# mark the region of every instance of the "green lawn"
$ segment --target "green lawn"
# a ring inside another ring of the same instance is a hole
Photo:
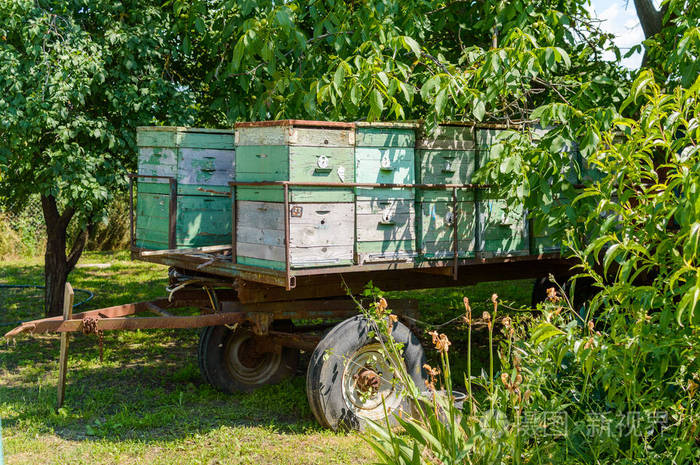
[[[317,426],[307,405],[302,363],[297,376],[279,385],[266,387],[251,394],[224,395],[215,391],[200,378],[196,358],[197,330],[154,330],[141,332],[107,332],[104,338],[104,360],[100,363],[97,337],[75,334],[71,339],[66,405],[56,413],[55,408],[59,338],[55,335],[23,337],[11,342],[0,341],[0,416],[7,464],[125,464],[138,463],[171,464],[229,464],[233,463],[328,464],[366,463],[373,454],[356,434],[335,434]],[[78,267],[69,278],[74,287],[95,292],[94,299],[79,309],[84,310],[163,296],[167,270],[162,266],[130,261],[127,252],[114,253],[85,253],[80,264],[111,263],[109,268]],[[448,320],[463,312],[461,300],[464,294],[471,298],[475,316],[492,307],[488,299],[493,292],[519,306],[529,303],[532,283],[527,281],[486,283],[466,288],[392,293],[387,297],[411,297],[420,300],[423,321],[433,324]],[[13,290],[0,288],[0,323],[41,317],[41,291],[34,289]],[[30,259],[0,263],[0,284],[42,284],[42,259]],[[455,343],[451,350],[457,368],[464,366],[464,331],[456,324],[442,329]],[[0,327],[0,333],[7,331],[11,326]],[[77,293],[76,302],[85,296]]]

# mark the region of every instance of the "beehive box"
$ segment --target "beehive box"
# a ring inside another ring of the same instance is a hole
[[[234,130],[224,130],[173,127],[139,127],[137,131],[138,159],[138,174],[170,177],[177,181],[176,230],[176,248],[187,248],[231,243],[231,203],[228,183],[234,180],[235,170]],[[147,178],[137,178],[135,246],[148,249],[169,249],[169,238],[170,184],[169,179]]]
[[[353,188],[289,186],[289,211],[284,212],[284,190],[279,186],[237,186],[236,191],[236,250],[238,263],[276,269],[284,269],[286,265],[285,236],[285,214],[289,216],[290,235],[289,252],[290,266],[296,268],[346,265],[353,264],[355,232],[355,209]],[[252,123],[240,123],[236,125],[237,181],[248,182],[281,181],[321,183],[351,183],[355,181],[354,158],[354,125],[343,123],[287,120]]]
[[[416,246],[415,215],[415,188],[374,188],[357,187],[356,192],[356,250],[358,263],[412,260],[417,255]],[[415,184],[415,132],[417,125],[409,123],[356,123],[356,137],[355,158],[356,178],[358,183],[395,184]]]
[[[443,125],[428,133],[424,133],[420,136],[416,146],[416,170],[419,184],[470,184],[476,165],[476,149],[473,127],[464,125]],[[455,212],[453,206],[453,193],[452,189],[430,190],[418,189],[417,195],[418,223],[417,227],[418,245],[422,257],[429,259],[440,259],[454,257],[454,230]],[[458,257],[473,257],[475,248],[475,209],[474,194],[472,190],[456,189]]]
[[[526,255],[530,252],[528,220],[527,213],[522,205],[509,205],[505,200],[498,197],[494,190],[485,189],[477,191],[477,209],[478,213],[479,241],[477,245],[477,253],[482,257],[521,255]],[[488,129],[480,128],[476,130],[477,144],[479,149],[477,159],[477,167],[485,166],[489,159],[489,152],[491,145],[495,142],[498,135],[499,129]]]

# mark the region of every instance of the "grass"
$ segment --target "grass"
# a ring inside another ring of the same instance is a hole
[[[217,392],[201,379],[195,356],[199,330],[156,330],[129,332],[107,332],[104,337],[104,361],[100,362],[96,337],[76,333],[71,339],[66,401],[63,408],[55,410],[59,339],[56,335],[27,336],[11,342],[0,341],[0,415],[7,464],[121,464],[142,463],[165,464],[342,464],[365,463],[373,458],[370,450],[356,434],[337,434],[317,427],[306,401],[303,363],[298,375],[278,385],[264,387],[251,394],[228,395]],[[165,267],[129,260],[128,253],[85,253],[80,264],[109,263],[109,268],[80,267],[69,276],[73,287],[93,291],[96,297],[79,309],[84,310],[161,297],[167,280]],[[486,283],[464,288],[389,293],[387,298],[409,297],[419,300],[424,323],[439,324],[463,312],[462,296],[470,296],[475,316],[490,308],[489,297],[495,292],[521,306],[529,303],[532,281]],[[41,289],[0,289],[0,323],[41,317]],[[39,258],[0,263],[0,284],[42,284],[43,261]],[[462,363],[458,355],[465,352],[463,331],[457,324],[440,329],[451,337],[458,370]],[[76,301],[86,296],[78,293]]]

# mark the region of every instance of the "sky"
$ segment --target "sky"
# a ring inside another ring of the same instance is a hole
[[[615,42],[623,55],[632,47],[640,43],[644,40],[643,32],[641,26],[637,17],[635,8],[632,0],[591,0],[590,10],[592,15],[603,21],[601,24],[602,29],[615,35],[616,37]],[[622,64],[628,68],[636,70],[640,67],[642,58],[642,53],[638,53],[628,58],[622,60]],[[615,60],[614,54],[611,53],[604,56],[606,59]]]

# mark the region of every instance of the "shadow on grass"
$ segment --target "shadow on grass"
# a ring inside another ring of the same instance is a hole
[[[153,331],[107,332],[104,337],[104,361],[100,362],[96,336],[72,335],[71,340],[66,401],[62,409],[55,411],[59,340],[55,334],[20,339],[14,343],[0,343],[0,416],[8,429],[55,434],[64,439],[74,441],[102,440],[115,443],[132,440],[148,443],[187,438],[224,426],[241,427],[262,426],[276,432],[293,434],[321,429],[314,420],[307,403],[302,365],[297,376],[274,386],[267,386],[252,393],[225,394],[215,391],[200,377],[196,356],[199,330],[151,330]],[[86,254],[84,262],[113,262],[107,269],[78,268],[71,274],[70,281],[75,287],[94,291],[95,299],[79,310],[85,310],[156,298],[164,295],[167,270],[156,265],[128,261],[125,254]],[[490,308],[490,295],[495,292],[517,305],[529,304],[532,280],[505,283],[487,283],[461,288],[389,293],[387,299],[410,297],[419,300],[423,321],[429,325],[438,325],[463,313],[462,297],[469,296],[475,316]],[[41,265],[21,263],[0,265],[0,283],[39,284],[43,281]],[[0,309],[12,305],[15,313],[26,319],[40,317],[41,298],[19,299],[0,295]],[[463,367],[466,349],[464,328],[457,325],[441,328],[452,339],[451,358],[457,367]],[[473,373],[478,373],[486,352],[480,349]]]
[[[3,347],[0,351],[0,371],[3,375],[0,384],[0,414],[6,427],[30,427],[42,432],[50,432],[70,441],[86,441],[97,439],[112,441],[137,440],[141,442],[153,442],[188,437],[225,426],[262,426],[280,433],[296,433],[319,429],[307,405],[304,378],[298,375],[277,385],[264,387],[252,393],[226,394],[215,391],[201,378],[195,357],[196,331],[157,331],[162,334],[130,333],[136,336],[135,340],[124,334],[106,335],[104,361],[100,364],[96,340],[78,334],[71,343],[66,399],[62,409],[55,411],[57,368],[58,338],[46,336],[18,341],[15,347]]]

